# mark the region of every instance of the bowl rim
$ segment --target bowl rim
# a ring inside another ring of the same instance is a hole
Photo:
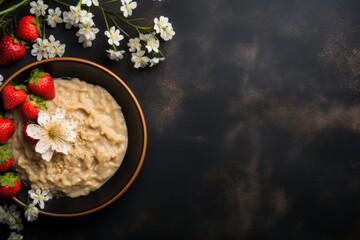
[[[125,193],[130,187],[133,183],[137,177],[144,162],[147,148],[147,143],[148,139],[147,128],[145,118],[143,112],[139,103],[133,92],[131,90],[120,77],[118,77],[115,73],[103,66],[92,61],[80,58],[72,57],[55,57],[57,58],[43,59],[45,60],[36,61],[25,66],[24,66],[11,75],[10,77],[6,79],[0,87],[0,91],[10,82],[18,75],[27,70],[41,64],[51,62],[66,61],[70,61],[82,63],[86,64],[99,69],[109,74],[123,86],[129,94],[133,100],[140,116],[143,130],[143,144],[141,152],[140,160],[138,164],[134,173],[124,188],[108,201],[99,206],[82,212],[65,214],[61,213],[56,213],[48,212],[41,210],[38,212],[41,214],[54,217],[76,217],[86,215],[100,210],[104,208],[112,203]],[[26,204],[15,197],[11,199],[16,203],[24,207]]]

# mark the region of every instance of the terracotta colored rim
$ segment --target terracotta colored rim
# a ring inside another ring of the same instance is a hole
[[[23,67],[10,76],[3,84],[0,88],[0,90],[21,73],[40,64],[49,62],[66,61],[70,61],[84,63],[92,66],[102,70],[110,75],[120,83],[126,90],[130,95],[136,105],[138,111],[141,119],[143,130],[143,140],[144,142],[139,163],[133,175],[130,180],[120,192],[107,202],[95,208],[82,212],[68,214],[54,213],[39,210],[39,213],[49,216],[58,217],[74,217],[86,215],[97,211],[104,208],[112,203],[125,193],[130,187],[135,180],[140,171],[145,159],[147,144],[147,130],[145,118],[140,105],[138,101],[133,93],[130,89],[118,76],[108,69],[98,64],[91,61],[79,58],[69,57],[62,57],[60,58],[55,58],[47,59],[31,63]],[[26,205],[15,197],[11,200],[22,206]]]

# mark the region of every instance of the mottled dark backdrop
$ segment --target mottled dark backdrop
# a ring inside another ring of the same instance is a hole
[[[131,67],[128,54],[120,64],[107,61],[103,47],[107,39],[100,33],[92,49],[82,49],[72,31],[55,30],[56,37],[67,44],[66,56],[82,57],[105,65],[123,78],[137,96],[143,108],[149,129],[148,153],[143,168],[131,189],[113,204],[101,211],[88,216],[74,219],[55,219],[42,216],[38,221],[25,225],[25,239],[275,239],[323,239],[360,239],[360,154],[360,0],[345,0],[165,0],[158,2],[141,0],[134,16],[169,16],[177,33],[173,40],[164,44],[165,62],[152,69],[136,70]],[[25,64],[35,60],[29,57],[9,68],[1,68],[0,72],[6,77]],[[104,28],[100,14],[97,26]]]

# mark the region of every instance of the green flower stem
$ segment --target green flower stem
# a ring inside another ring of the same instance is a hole
[[[56,2],[66,6],[70,7],[71,5],[67,3],[65,3],[59,0],[53,0]]]
[[[105,23],[106,25],[107,30],[110,31],[109,25],[107,19],[104,9],[105,8],[100,8],[103,14]]]
[[[127,24],[136,29],[145,30],[145,31],[149,31],[154,27],[152,26],[142,26],[131,23],[131,21],[130,21],[125,18],[120,16],[113,12],[107,11],[109,10],[104,9],[105,12],[112,15]]]
[[[130,35],[120,27],[117,23],[113,18],[111,15],[110,18],[118,29],[122,32],[129,38],[130,38]]]
[[[27,3],[27,2],[31,0],[24,0],[22,1],[17,4],[13,5],[13,6],[6,9],[2,11],[0,11],[0,16],[6,13],[12,12],[13,11]]]
[[[100,4],[102,5],[110,3],[117,2],[120,0],[111,0],[107,1]]]

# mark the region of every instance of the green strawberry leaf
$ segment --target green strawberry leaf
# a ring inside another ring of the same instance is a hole
[[[0,145],[0,164],[4,164],[6,163],[8,159],[13,158],[13,156],[12,151],[10,147],[6,145],[2,145],[1,147]]]
[[[20,177],[16,174],[12,172],[6,172],[4,175],[0,176],[0,185],[3,186],[7,186],[14,187],[14,183],[20,180]]]

